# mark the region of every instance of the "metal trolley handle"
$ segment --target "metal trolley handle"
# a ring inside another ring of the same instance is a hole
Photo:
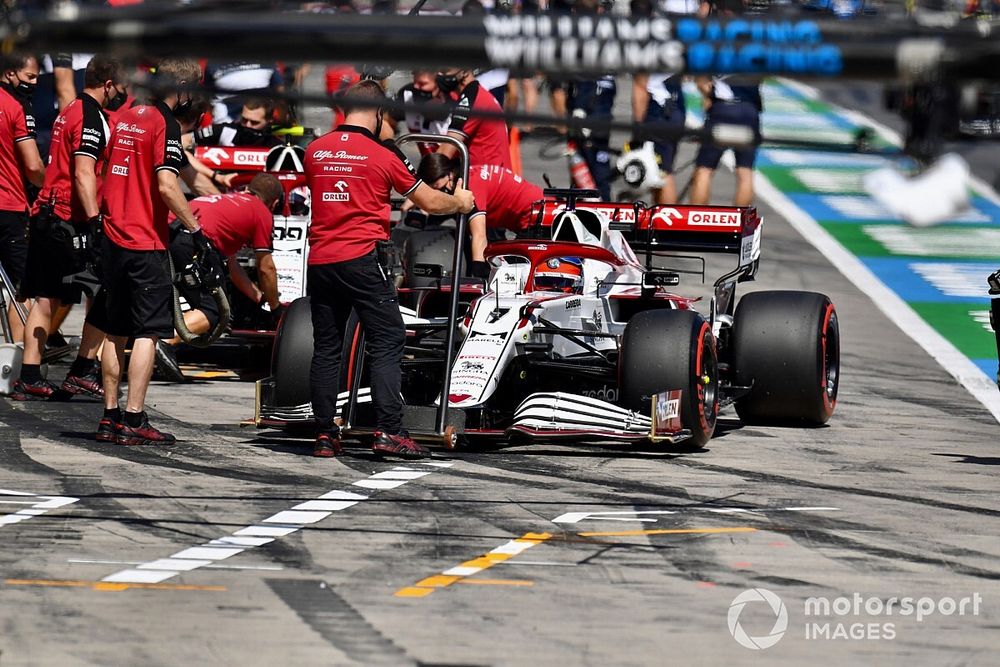
[[[458,316],[461,281],[461,264],[464,252],[467,223],[467,214],[462,213],[457,216],[457,221],[449,307],[449,325],[446,332],[445,363],[439,405],[438,404],[436,426],[438,435],[444,435],[445,431],[454,357],[455,328]],[[398,137],[395,142],[398,147],[415,142],[447,144],[457,149],[459,156],[460,171],[462,175],[463,182],[467,187],[470,167],[468,150],[464,143],[452,137],[442,135],[415,133]]]

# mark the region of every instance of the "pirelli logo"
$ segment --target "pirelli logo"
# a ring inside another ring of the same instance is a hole
[[[128,176],[129,171],[127,166],[119,165],[113,165],[111,170],[112,174],[123,176]]]
[[[350,200],[350,195],[346,192],[326,192],[322,194],[322,202],[346,202]]]

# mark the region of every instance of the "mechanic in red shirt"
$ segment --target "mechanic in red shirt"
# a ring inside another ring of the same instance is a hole
[[[511,163],[507,125],[502,117],[488,118],[470,115],[468,110],[502,113],[502,108],[490,92],[482,88],[471,70],[448,68],[438,72],[436,79],[439,90],[457,100],[452,110],[451,120],[447,134],[462,141],[468,146],[470,165],[488,164],[511,168]],[[455,157],[458,151],[450,145],[442,144],[437,151],[449,157]]]
[[[53,125],[45,181],[32,209],[26,268],[20,291],[22,297],[35,299],[27,319],[21,376],[15,385],[15,397],[49,399],[57,390],[57,386],[42,377],[40,371],[43,350],[56,312],[64,304],[79,303],[84,290],[92,297],[97,287],[97,279],[88,267],[94,228],[100,224],[98,194],[100,187],[99,171],[103,164],[110,131],[103,109],[119,109],[127,97],[124,69],[119,61],[98,54],[86,66],[83,92],[59,114]],[[96,361],[97,352],[104,340],[106,309],[102,299],[87,313],[78,354],[61,387],[70,394],[85,393],[99,398],[104,396]]]
[[[272,255],[273,212],[283,204],[283,189],[279,180],[272,174],[260,173],[253,178],[246,191],[200,197],[189,202],[189,206],[201,225],[204,234],[218,255],[218,263],[225,259],[232,284],[261,308],[266,303],[271,313],[278,314],[280,309],[277,274]],[[179,290],[192,308],[184,314],[185,325],[192,333],[201,334],[211,331],[218,324],[220,316],[216,302],[207,289],[191,289],[178,285]],[[182,231],[180,222],[173,220],[170,225],[171,236],[170,251],[175,271],[190,264],[196,252],[191,234]],[[158,340],[156,351],[156,365],[163,378],[183,383],[186,379],[177,363],[174,345],[180,343],[180,337],[169,340]],[[260,288],[251,280],[236,259],[236,253],[245,246],[255,250]]]
[[[312,201],[312,219],[309,231],[310,250],[307,275],[314,335],[314,351],[310,374],[312,405],[319,431],[314,448],[314,456],[334,456],[341,453],[339,427],[334,421],[337,411],[343,332],[352,309],[356,310],[364,327],[371,361],[371,388],[376,417],[374,452],[420,458],[429,455],[428,451],[413,441],[402,428],[401,363],[405,341],[405,331],[394,286],[377,260],[376,245],[389,237],[390,195],[393,190],[410,198],[427,212],[446,214],[473,210],[473,196],[458,181],[453,196],[433,189],[419,180],[410,164],[391,142],[378,142],[384,109],[355,107],[348,110],[344,124],[312,142],[306,150],[305,171]],[[374,81],[364,80],[348,88],[348,96],[378,104],[386,99],[382,87]]]
[[[472,241],[470,274],[486,278],[489,274],[489,267],[484,258],[484,252],[488,244],[488,229],[503,229],[519,234],[529,228],[533,221],[531,214],[532,204],[544,198],[542,188],[513,173],[510,169],[495,165],[474,165],[470,170],[468,188],[473,194],[476,202],[476,208],[469,216],[469,227]],[[439,152],[423,157],[417,174],[423,181],[436,189],[448,192],[454,185],[458,177],[458,165]]]
[[[119,117],[110,141],[103,187],[102,211],[105,236],[102,249],[103,285],[107,292],[107,338],[101,358],[105,391],[105,412],[99,424],[96,439],[125,445],[172,444],[176,438],[151,426],[144,410],[146,392],[154,365],[156,340],[173,337],[172,306],[172,282],[167,254],[169,240],[168,211],[172,212],[190,234],[201,255],[212,251],[178,184],[178,174],[183,165],[180,127],[174,115],[182,115],[192,102],[192,93],[186,89],[199,83],[202,73],[197,61],[189,59],[164,59],[157,68],[148,102],[131,108]],[[124,411],[119,410],[118,391],[126,343],[131,336],[134,340],[128,371],[128,394]]]
[[[25,185],[25,180],[37,187],[43,186],[45,171],[36,143],[34,119],[30,101],[35,88],[39,70],[38,61],[32,56],[14,52],[3,60],[0,75],[0,262],[16,288],[22,281],[27,253],[26,231],[28,220],[28,201]],[[7,311],[14,338],[20,340],[23,327],[12,303]]]

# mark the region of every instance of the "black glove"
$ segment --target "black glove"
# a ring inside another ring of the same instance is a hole
[[[195,257],[200,259],[208,256],[212,251],[212,247],[209,241],[204,235],[203,231],[199,227],[198,231],[190,232],[195,251]]]
[[[287,309],[286,304],[279,303],[278,307],[271,308],[270,313],[271,317],[272,327],[276,329],[282,318]]]
[[[488,262],[482,261],[472,261],[470,265],[470,275],[476,278],[479,278],[484,280],[488,280],[491,268]]]
[[[987,280],[989,287],[988,293],[991,295],[1000,295],[1000,270],[997,271],[988,276]]]
[[[198,264],[202,286],[210,290],[220,286],[223,279],[221,270],[215,250],[200,228],[194,232],[190,232],[195,251],[194,260]]]

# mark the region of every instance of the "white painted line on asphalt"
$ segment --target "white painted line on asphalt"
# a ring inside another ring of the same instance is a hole
[[[302,502],[287,510],[283,510],[223,537],[184,549],[168,557],[140,563],[128,563],[136,566],[108,575],[101,581],[119,583],[158,583],[182,573],[204,568],[218,567],[215,562],[240,554],[249,549],[267,544],[277,538],[289,535],[329,517],[335,512],[343,511],[370,498],[366,495],[337,489],[329,491],[315,499]],[[399,466],[387,471],[374,473],[365,479],[354,482],[353,486],[380,490],[395,488],[430,474],[435,470],[417,469]],[[425,462],[433,468],[447,468],[453,466],[452,462]],[[5,517],[0,517],[0,526]]]
[[[579,566],[577,563],[565,562],[541,561],[533,561],[517,560],[515,561],[507,561],[502,564],[507,565],[511,565],[518,566],[522,565],[527,566],[550,566],[573,567]]]
[[[224,545],[251,546],[251,547],[264,545],[274,541],[274,538],[266,537],[227,536],[207,543],[213,545],[219,544]]]
[[[342,510],[357,504],[360,501],[330,500],[312,500],[298,504],[291,509],[293,510],[316,511],[325,511],[330,512]]]
[[[390,470],[390,471],[382,472],[372,476],[372,479],[408,480],[417,479],[433,473],[430,471]]]
[[[407,480],[393,480],[367,479],[352,483],[355,485],[363,488],[376,489],[382,490],[396,488],[406,483]]]
[[[312,524],[327,518],[332,512],[300,511],[284,510],[262,520],[266,523],[290,524],[305,525]]]
[[[676,510],[644,511],[588,512],[569,512],[558,516],[551,522],[567,524],[574,524],[584,520],[601,521],[657,522],[656,518],[625,518],[629,516],[646,515],[671,515],[683,512],[688,513],[707,512],[721,514],[738,514],[742,513],[763,514],[788,511],[806,512],[839,511],[836,507],[818,507],[793,507],[759,508],[696,507],[680,508]]]
[[[139,564],[136,569],[149,570],[172,570],[185,571],[203,567],[212,563],[212,560],[202,560],[167,558]]]
[[[39,516],[44,515],[47,511],[78,502],[78,498],[59,496],[38,495],[26,492],[2,489],[0,493],[0,504],[29,505],[12,513],[0,516],[0,526],[11,525]],[[11,498],[4,498],[4,496],[14,496]]]
[[[274,526],[253,525],[234,532],[233,535],[238,536],[262,536],[279,537],[286,536],[297,531],[299,527],[285,526],[282,527]]]
[[[1000,421],[1000,393],[992,379],[917,314],[906,302],[890,289],[856,257],[847,250],[810,216],[797,206],[759,171],[754,171],[754,185],[757,193],[811,244],[827,258],[842,274],[871,299],[874,305],[920,346]],[[854,122],[874,128],[893,144],[901,145],[901,137],[893,130],[862,114],[830,104]],[[819,97],[818,90],[804,84],[782,79],[782,83],[789,85],[814,99]],[[982,181],[977,181],[977,190],[985,197],[997,202],[997,194]]]
[[[178,571],[162,571],[131,569],[126,569],[103,578],[102,581],[113,583],[160,583],[181,573]]]
[[[232,548],[207,546],[201,547],[193,547],[183,550],[171,555],[170,558],[205,560],[212,561],[225,559],[243,552],[246,548]]]
[[[841,508],[831,507],[826,507],[819,506],[815,507],[791,507],[781,508],[785,511],[839,511]]]
[[[257,566],[251,565],[231,565],[207,564],[200,567],[207,569],[235,570],[284,571],[283,567],[279,566],[261,565]],[[95,559],[67,559],[67,563],[80,564],[124,565],[142,565],[144,561],[93,560]],[[171,559],[161,559],[164,561]],[[180,562],[176,560],[173,562]]]

